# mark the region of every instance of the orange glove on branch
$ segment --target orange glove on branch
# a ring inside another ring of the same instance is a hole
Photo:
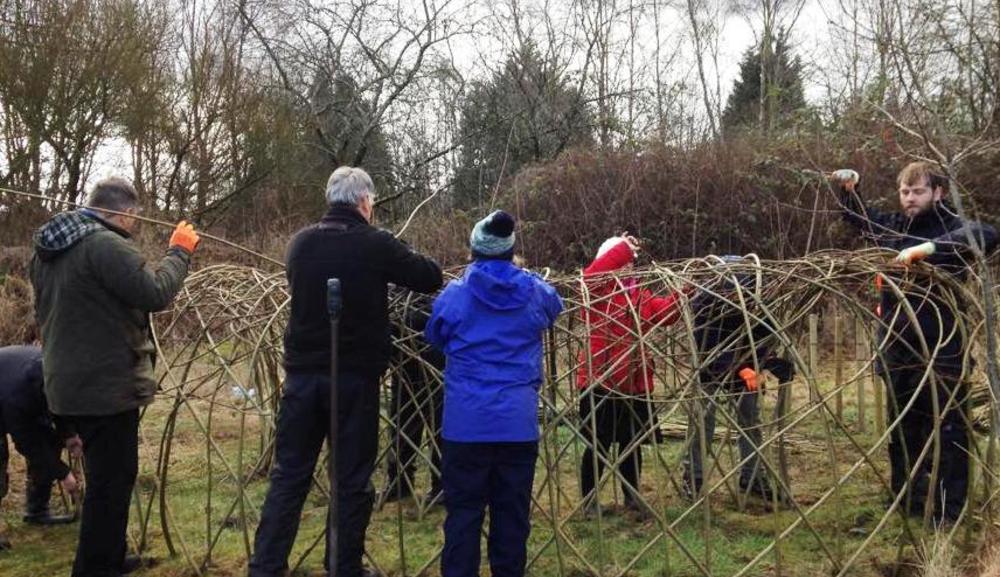
[[[177,247],[181,248],[189,254],[193,254],[201,239],[195,231],[193,226],[185,221],[181,221],[175,229],[170,239],[169,244],[169,248]]]
[[[752,392],[757,392],[758,388],[757,374],[752,368],[748,367],[742,369],[738,372],[738,376],[743,380],[747,391]]]

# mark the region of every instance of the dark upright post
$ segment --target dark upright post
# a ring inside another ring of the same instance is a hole
[[[329,505],[327,523],[327,548],[329,577],[337,577],[337,551],[338,537],[337,530],[339,513],[338,502],[338,490],[336,464],[337,456],[338,422],[338,389],[337,385],[338,367],[338,339],[339,323],[342,307],[341,284],[339,278],[330,278],[327,282],[327,306],[329,315],[331,332],[330,383],[330,403],[328,449]]]

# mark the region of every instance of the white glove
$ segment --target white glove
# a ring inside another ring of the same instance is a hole
[[[859,173],[852,169],[840,169],[833,172],[830,177],[835,183],[849,191],[854,191],[856,186],[860,179]]]
[[[895,261],[906,265],[910,265],[927,257],[936,253],[936,246],[933,242],[929,241],[918,245],[904,249],[896,256]]]

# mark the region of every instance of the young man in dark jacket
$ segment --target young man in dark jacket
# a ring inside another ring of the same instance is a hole
[[[132,490],[138,470],[138,426],[140,408],[151,403],[157,387],[154,373],[155,347],[151,338],[149,314],[169,307],[188,272],[190,258],[199,240],[191,225],[181,222],[172,234],[166,256],[151,268],[130,238],[139,208],[139,197],[129,181],[114,177],[98,182],[90,193],[85,209],[58,214],[35,232],[31,277],[36,297],[36,318],[42,334],[45,390],[49,409],[61,429],[78,433],[82,441],[87,485],[73,577],[116,575],[125,566],[126,532]]]
[[[760,372],[767,370],[781,383],[789,382],[795,374],[792,363],[776,355],[775,350],[780,343],[776,331],[764,321],[754,318],[758,307],[754,306],[756,278],[751,272],[734,270],[743,259],[737,256],[725,256],[715,268],[721,278],[692,300],[692,308],[695,315],[693,333],[699,356],[698,378],[704,395],[715,398],[699,400],[699,406],[691,414],[688,427],[688,450],[684,464],[683,488],[688,498],[693,499],[701,492],[705,477],[703,453],[710,454],[715,430],[717,404],[726,403],[735,409],[736,423],[739,429],[737,442],[742,465],[739,480],[740,491],[771,502],[776,496],[769,474],[760,462],[759,447],[762,441],[759,401]],[[706,447],[702,445],[702,422]],[[741,301],[747,303],[747,311],[740,305]]]
[[[490,510],[488,549],[491,573],[495,577],[523,577],[527,558],[526,544],[530,531],[531,492],[538,449],[538,393],[542,380],[542,332],[553,325],[563,306],[555,290],[536,275],[517,268],[512,262],[515,237],[513,216],[497,210],[476,224],[469,239],[474,260],[459,280],[452,281],[435,301],[425,332],[426,340],[446,355],[445,382],[443,480],[447,516],[444,524],[445,543],[441,561],[441,577],[474,577],[479,575],[481,530],[486,508]]]
[[[438,290],[443,282],[441,270],[434,261],[415,252],[389,232],[370,226],[375,189],[369,175],[363,169],[344,166],[331,173],[325,193],[330,208],[321,221],[298,232],[289,244],[286,270],[291,292],[290,317],[284,340],[286,377],[278,416],[274,465],[249,568],[251,577],[276,577],[284,575],[319,453],[329,428],[331,338],[326,299],[328,278],[341,280],[343,307],[339,327],[337,476],[339,514],[336,576],[359,577],[375,574],[362,566],[365,536],[375,498],[371,481],[378,448],[379,382],[388,365],[391,353],[387,294],[389,282],[426,294]]]
[[[69,467],[60,459],[64,444],[57,434],[48,411],[43,389],[42,352],[41,347],[23,346],[0,347],[0,500],[7,493],[7,468],[9,456],[6,435],[10,435],[16,449],[26,460],[28,469],[25,522],[40,525],[64,524],[75,520],[71,515],[53,516],[50,512],[50,495],[53,481],[59,481],[67,492],[74,495],[77,491],[77,482]]]
[[[889,422],[896,421],[904,407],[914,400],[890,438],[891,487],[896,494],[905,489],[908,493],[904,505],[913,513],[922,514],[931,489],[929,481],[934,451],[927,451],[912,481],[908,482],[914,465],[939,426],[941,447],[938,486],[933,488],[935,519],[957,520],[967,500],[969,435],[964,408],[968,391],[963,378],[967,376],[963,361],[966,345],[961,331],[956,330],[954,310],[940,296],[938,291],[926,276],[908,277],[901,272],[896,280],[907,292],[902,303],[890,288],[881,291],[880,372],[890,392],[887,396]],[[867,207],[858,194],[858,174],[848,169],[835,172],[832,180],[839,187],[844,219],[878,246],[899,251],[896,261],[907,266],[922,260],[961,282],[966,278],[972,255],[969,235],[984,253],[991,253],[997,245],[996,229],[988,225],[961,220],[944,201],[949,182],[928,163],[918,162],[906,166],[897,177],[901,212],[886,213]],[[917,324],[912,324],[906,309],[907,303],[915,313]],[[923,352],[924,343],[934,358],[928,358]],[[923,377],[930,363],[929,378]],[[935,397],[940,410],[934,411]]]

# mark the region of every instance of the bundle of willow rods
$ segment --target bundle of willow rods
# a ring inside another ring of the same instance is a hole
[[[827,251],[788,261],[763,261],[752,256],[724,266],[717,257],[658,263],[628,273],[632,281],[610,277],[623,290],[643,289],[657,295],[680,294],[680,315],[674,324],[629,323],[630,357],[652,365],[656,389],[648,395],[651,426],[631,446],[612,449],[597,483],[604,503],[621,500],[619,464],[628,452],[641,451],[646,457],[639,494],[648,514],[628,520],[613,506],[585,512],[577,484],[581,453],[597,441],[580,431],[577,376],[582,366],[590,366],[587,317],[580,312],[609,296],[595,296],[578,272],[548,276],[564,299],[565,311],[546,337],[545,373],[540,395],[541,440],[532,514],[533,536],[529,548],[529,572],[540,575],[625,575],[661,566],[676,575],[783,574],[782,552],[792,541],[809,547],[817,569],[836,575],[850,574],[895,535],[910,543],[919,543],[922,521],[903,514],[900,499],[889,491],[885,445],[901,419],[887,419],[880,382],[874,375],[880,338],[873,278],[887,272],[885,290],[924,297],[924,312],[951,313],[972,357],[984,355],[983,318],[976,277],[961,285],[923,265],[902,270],[885,251]],[[144,431],[159,438],[155,483],[139,509],[144,545],[156,518],[170,552],[185,556],[195,573],[204,573],[226,531],[240,531],[248,558],[273,449],[274,426],[282,385],[282,335],[287,321],[289,297],[284,274],[221,264],[193,272],[171,311],[155,317],[165,419],[145,418]],[[720,298],[745,318],[748,328],[764,322],[774,335],[774,348],[795,365],[796,378],[782,386],[769,377],[762,401],[760,462],[782,497],[763,507],[737,487],[742,464],[734,442],[745,435],[736,421],[730,401],[743,392],[700,386],[697,373],[722,352],[697,350],[694,302],[701,294]],[[438,554],[403,537],[419,530],[434,503],[417,500],[411,504],[390,506],[375,515],[369,534],[394,541],[392,546],[370,547],[370,562],[393,575],[418,575],[435,567]],[[177,522],[170,492],[182,475],[171,470],[172,454],[192,436],[202,436],[197,479],[205,488],[203,531],[184,533]],[[433,388],[441,386],[441,373],[422,359],[423,341],[406,321],[413,309],[427,304],[406,291],[395,290],[390,303],[397,357],[385,378],[385,391],[406,362],[423,363]],[[716,441],[706,456],[704,491],[691,501],[681,494],[688,423],[710,405],[717,407]],[[428,433],[418,440],[388,433],[397,428],[384,409],[377,484],[382,483],[385,459],[402,444],[413,445],[419,470],[431,469],[435,440]],[[746,525],[759,546],[736,565],[723,544],[734,522],[728,511],[768,521]],[[976,475],[965,520],[992,515],[992,474]],[[981,440],[972,447],[974,461],[985,471],[995,470],[994,443]],[[976,384],[973,400],[989,410],[993,402],[981,373],[969,369],[967,379]],[[840,343],[815,338],[816,317],[827,327],[839,322]],[[936,478],[939,458],[933,439],[918,458]],[[628,523],[640,526],[630,547],[612,546]],[[867,503],[874,516],[864,527],[857,527],[856,504]],[[326,497],[322,471],[313,484],[320,501]],[[599,386],[611,374],[594,374],[590,386]],[[296,567],[323,538],[316,534]],[[404,479],[414,490],[427,484],[416,477]],[[922,386],[939,387],[931,371]],[[935,344],[929,342],[925,360],[933,361]],[[906,305],[901,315],[915,314]]]

